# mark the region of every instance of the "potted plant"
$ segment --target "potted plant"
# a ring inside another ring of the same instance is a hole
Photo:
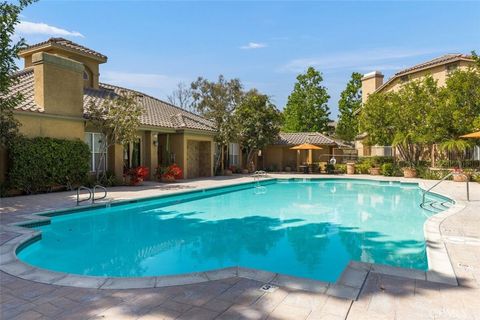
[[[380,168],[378,160],[375,158],[374,158],[371,165],[372,165],[370,169],[369,170],[370,175],[380,175]]]
[[[453,181],[458,182],[465,182],[470,181],[470,177],[471,175],[460,168],[456,167],[453,171]]]
[[[144,179],[148,177],[149,173],[149,168],[144,166],[137,166],[139,167],[132,168],[127,171],[127,177],[128,175],[130,182],[129,180],[130,185],[137,185],[141,184],[144,180]]]
[[[292,169],[291,168],[288,164],[285,168],[285,172],[291,172]]]
[[[410,165],[403,168],[403,176],[406,178],[416,178],[417,176],[417,171],[415,167],[411,163]]]

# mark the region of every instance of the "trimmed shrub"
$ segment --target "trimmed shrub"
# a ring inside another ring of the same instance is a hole
[[[71,189],[74,185],[81,184],[86,181],[89,172],[90,152],[88,146],[83,142],[79,140],[74,141],[70,140],[65,140],[42,137],[32,138],[18,137],[13,143],[9,151],[9,155],[11,164],[9,174],[9,180],[12,187],[20,190],[28,194],[38,192],[51,191],[53,187],[62,186]]]
[[[347,172],[347,168],[346,164],[336,164],[335,167],[335,171],[339,173],[344,174]]]
[[[383,163],[381,167],[381,171],[384,176],[402,176],[402,172],[401,168],[393,163]]]
[[[369,163],[357,163],[355,166],[355,173],[358,174],[369,174],[369,169],[371,168],[371,164]]]

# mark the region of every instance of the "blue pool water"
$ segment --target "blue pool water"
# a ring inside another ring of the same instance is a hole
[[[254,184],[196,192],[77,212],[53,217],[51,224],[37,227],[42,233],[42,239],[27,246],[17,253],[22,261],[41,268],[83,275],[128,277],[140,276],[168,275],[202,271],[232,266],[241,266],[326,281],[335,281],[350,260],[364,261],[425,270],[427,266],[423,228],[424,222],[431,213],[420,208],[422,190],[415,184],[406,184],[342,179],[316,180],[266,181],[262,189],[256,189]]]

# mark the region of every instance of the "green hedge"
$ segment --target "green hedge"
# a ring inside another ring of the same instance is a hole
[[[76,141],[39,137],[32,139],[21,137],[14,141],[9,151],[10,162],[9,179],[11,187],[30,193],[49,191],[54,187],[63,186],[70,188],[74,185],[83,183],[87,179],[89,171],[90,154],[89,147],[83,142],[78,140]]]
[[[381,171],[384,176],[402,176],[403,174],[403,173],[400,167],[393,163],[383,163],[381,167]]]

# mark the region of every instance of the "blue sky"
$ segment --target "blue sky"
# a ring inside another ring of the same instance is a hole
[[[55,36],[62,36],[98,51],[108,56],[108,62],[101,66],[101,81],[136,89],[164,99],[175,87],[178,82],[189,83],[200,76],[214,80],[220,73],[228,78],[239,77],[247,89],[254,87],[271,96],[278,108],[283,108],[293,87],[296,75],[312,65],[323,73],[324,83],[331,96],[329,104],[334,119],[337,115],[337,104],[340,94],[353,71],[364,73],[374,70],[381,70],[387,78],[398,70],[447,53],[468,53],[472,50],[480,51],[480,2],[416,2],[412,1],[300,2],[261,2],[245,1],[241,2],[117,1],[55,1],[41,0],[24,11],[17,33],[33,43]]]

